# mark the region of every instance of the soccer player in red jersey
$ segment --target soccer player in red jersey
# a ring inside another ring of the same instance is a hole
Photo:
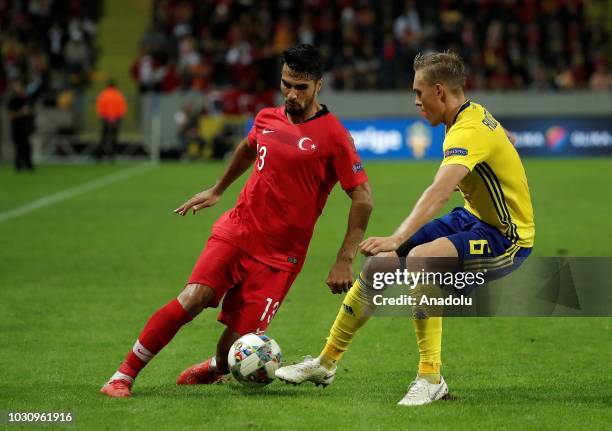
[[[183,371],[177,380],[178,384],[214,383],[228,373],[227,354],[233,342],[243,334],[266,330],[302,267],[315,224],[334,185],[339,182],[351,200],[346,234],[326,282],[333,294],[347,292],[353,283],[352,262],[364,234],[372,207],[372,199],[367,177],[349,134],[336,117],[316,100],[322,85],[322,59],[317,49],[310,45],[297,45],[284,52],[282,57],[281,90],[285,101],[284,106],[261,109],[247,137],[238,146],[221,179],[212,187],[197,194],[174,211],[181,216],[215,205],[227,187],[252,165],[252,172],[234,207],[218,219],[183,291],[178,296],[152,315],[119,369],[102,388],[101,392],[112,397],[129,397],[135,379],[142,368],[172,339],[179,329],[206,308],[215,307],[223,300],[218,320],[226,326],[218,341],[216,352],[212,357]]]

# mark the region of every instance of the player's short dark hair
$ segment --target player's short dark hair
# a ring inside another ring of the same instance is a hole
[[[309,79],[317,81],[323,76],[323,62],[321,53],[317,48],[309,44],[298,44],[289,48],[282,53],[282,64],[288,66],[292,71],[305,76]]]
[[[466,80],[466,70],[465,65],[461,57],[453,52],[448,51],[444,52],[434,52],[423,54],[420,53],[415,57],[413,65],[415,71],[424,70],[424,78],[427,83],[431,85],[438,83],[442,83],[454,90],[463,90]]]

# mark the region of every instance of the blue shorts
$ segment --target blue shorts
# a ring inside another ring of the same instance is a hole
[[[530,255],[532,248],[519,247],[507,238],[496,228],[482,221],[461,207],[457,207],[448,214],[426,224],[396,250],[397,255],[405,258],[413,247],[430,242],[442,237],[448,238],[454,245],[458,252],[460,269],[464,271],[481,271],[486,270],[486,277],[488,281],[503,277],[519,267],[522,262]]]

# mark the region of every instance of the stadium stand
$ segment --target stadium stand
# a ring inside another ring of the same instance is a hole
[[[96,60],[95,42],[97,23],[101,15],[103,3],[92,0],[79,1],[73,0],[32,0],[28,1],[16,1],[0,2],[0,17],[2,61],[2,69],[0,83],[0,95],[6,90],[7,84],[11,79],[19,79],[28,85],[28,93],[47,96],[56,95],[67,89],[82,90],[89,82],[92,70]]]
[[[280,52],[295,42],[313,43],[322,49],[326,58],[326,77],[334,89],[348,91],[406,89],[412,81],[406,75],[417,51],[454,49],[467,60],[471,70],[467,89],[494,90],[536,89],[540,90],[607,89],[611,86],[609,74],[610,36],[604,2],[575,0],[519,1],[468,0],[456,1],[441,0],[422,2],[407,0],[380,2],[369,0],[342,1],[312,0],[302,2],[288,1],[221,1],[191,2],[172,0],[156,0],[151,30],[143,37],[141,55],[134,64],[133,73],[142,91],[171,92],[179,89],[210,90],[235,85],[225,111],[245,110],[252,112],[268,89],[276,89],[278,78],[277,58]],[[239,106],[230,101],[237,91],[251,94],[256,102]]]
[[[90,83],[98,54],[96,48],[97,25],[102,13],[103,2],[91,0],[79,1],[71,0],[0,1],[0,44],[2,55],[2,66],[0,72],[0,96],[7,100],[11,81],[18,80],[24,84],[29,98],[36,107],[36,129],[39,140],[45,147],[45,152],[71,156],[75,154],[75,136],[84,124],[86,108],[86,91]]]
[[[175,115],[190,102],[202,121],[198,124],[205,141],[213,141],[219,128],[241,136],[245,116],[251,116],[264,106],[275,105],[279,78],[278,55],[293,43],[314,43],[324,52],[326,89],[347,97],[345,102],[332,99],[334,109],[341,115],[353,115],[354,107],[364,106],[351,97],[367,96],[375,116],[404,113],[397,101],[384,99],[410,90],[413,59],[417,52],[448,49],[458,51],[469,65],[467,91],[513,95],[536,90],[544,94],[603,94],[612,90],[611,60],[612,56],[612,0],[392,0],[388,1],[360,0],[262,0],[150,0],[152,16],[139,18],[150,22],[131,63],[121,62],[136,84],[132,93],[126,88],[130,106],[132,141],[163,148],[179,147],[179,132],[174,122]],[[0,94],[6,103],[10,80],[21,79],[36,100],[37,127],[35,153],[67,156],[92,155],[74,147],[75,136],[88,135],[89,147],[97,137],[98,122],[86,121],[93,98],[86,93],[91,80],[104,71],[96,70],[98,29],[108,2],[89,0],[0,0],[0,44],[2,55],[0,73]],[[229,127],[214,116],[221,114],[230,119]],[[5,161],[12,150],[5,148],[0,155]],[[132,146],[141,156],[149,151]],[[7,139],[7,126],[2,127],[3,140]]]

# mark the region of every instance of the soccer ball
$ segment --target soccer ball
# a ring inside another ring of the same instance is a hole
[[[281,365],[281,350],[276,341],[264,334],[249,333],[238,339],[232,346],[228,354],[228,362],[231,373],[235,379],[244,385],[254,387],[262,387],[272,382],[275,377],[275,372]]]

